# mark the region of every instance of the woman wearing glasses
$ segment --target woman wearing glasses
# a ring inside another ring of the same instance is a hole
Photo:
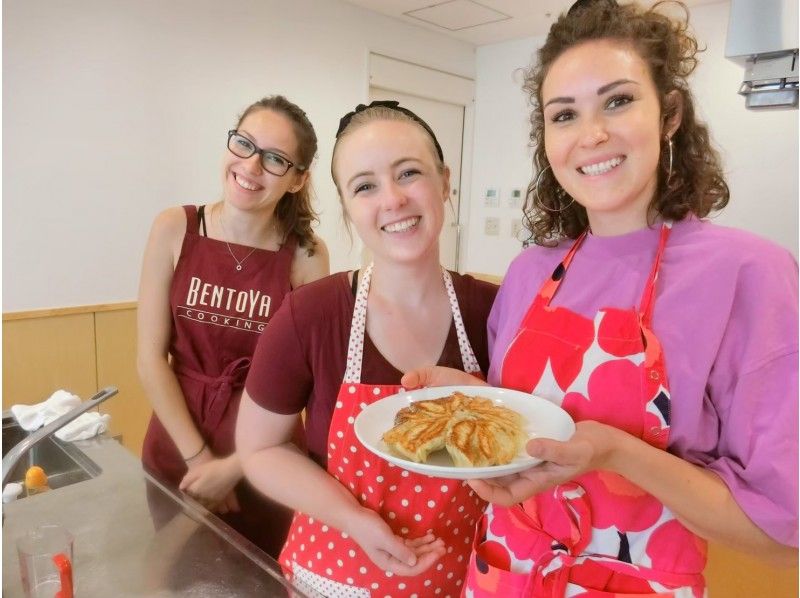
[[[418,475],[387,464],[366,450],[354,436],[353,421],[363,407],[398,391],[402,372],[426,364],[449,365],[478,375],[486,365],[486,318],[497,287],[443,270],[439,261],[439,239],[449,192],[449,170],[444,166],[441,148],[426,123],[393,101],[360,108],[343,118],[334,148],[332,171],[346,215],[375,259],[366,270],[335,274],[291,294],[259,341],[237,423],[237,444],[248,480],[264,493],[298,511],[279,562],[297,583],[329,596],[459,595],[467,564],[472,533],[483,504],[463,482]],[[290,444],[295,419],[304,408],[309,457]]]
[[[233,430],[242,387],[258,337],[290,290],[329,274],[327,247],[311,231],[315,216],[311,204],[308,169],[317,150],[317,137],[303,110],[281,96],[271,96],[250,105],[228,136],[222,171],[223,199],[210,205],[173,207],[164,211],[155,219],[144,255],[138,302],[138,372],[154,410],[143,446],[143,462],[147,469],[168,483],[178,486],[274,556],[281,547],[291,515],[285,508],[267,502],[242,483],[242,469],[233,447]]]

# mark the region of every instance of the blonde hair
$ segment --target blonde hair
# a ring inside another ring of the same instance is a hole
[[[385,121],[403,122],[412,124],[424,133],[429,142],[431,151],[434,158],[437,171],[442,175],[445,166],[436,149],[436,143],[430,132],[421,124],[411,116],[398,110],[385,106],[372,106],[355,113],[347,124],[337,137],[334,145],[331,163],[331,175],[339,193],[340,199],[342,195],[334,168],[339,144],[343,138],[366,125],[374,122]]]

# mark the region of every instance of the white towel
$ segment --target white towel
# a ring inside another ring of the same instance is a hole
[[[77,396],[64,390],[56,390],[49,398],[42,402],[32,405],[15,405],[11,407],[12,413],[22,428],[27,431],[32,431],[37,429],[66,413],[80,404],[81,399]]]
[[[64,390],[57,390],[47,399],[40,403],[32,405],[15,405],[11,407],[12,413],[22,428],[27,431],[33,431],[51,422],[80,405],[81,399],[77,396]],[[101,414],[97,412],[86,412],[59,430],[55,434],[59,439],[69,441],[87,439],[103,432],[107,429],[110,418],[108,414]]]
[[[101,414],[97,412],[91,411],[83,414],[54,433],[60,440],[67,441],[72,441],[89,439],[106,431],[110,420],[110,414]]]

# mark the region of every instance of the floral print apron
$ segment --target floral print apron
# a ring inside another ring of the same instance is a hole
[[[349,340],[346,371],[337,399],[328,436],[327,472],[351,492],[363,506],[377,512],[399,537],[416,538],[431,532],[445,542],[447,553],[430,569],[415,577],[401,577],[379,569],[347,534],[302,513],[296,513],[279,561],[299,589],[310,588],[329,598],[403,596],[457,597],[461,591],[471,548],[474,530],[485,504],[463,481],[440,479],[407,471],[381,459],[363,447],[356,437],[353,426],[356,416],[368,405],[402,390],[400,385],[360,384],[366,320],[366,308],[372,270],[371,264],[365,271],[357,290]],[[450,274],[445,270],[443,276],[452,311],[465,372],[480,376],[480,368],[468,340]]]
[[[689,531],[655,498],[621,476],[607,471],[593,471],[539,494],[510,508],[490,504],[478,525],[464,595],[468,597],[642,597],[701,598],[706,592],[702,573],[706,559],[706,542]],[[670,425],[670,398],[662,349],[651,328],[656,281],[671,225],[663,224],[657,253],[638,309],[603,308],[591,320],[562,307],[551,307],[551,302],[586,234],[582,234],[538,293],[505,354],[501,372],[501,386],[530,392],[559,404],[577,421],[596,420],[618,428],[666,451]]]

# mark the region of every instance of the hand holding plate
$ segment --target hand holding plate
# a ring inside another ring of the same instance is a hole
[[[409,371],[405,373],[401,379],[402,386],[407,389],[414,389],[426,387],[433,387],[457,385],[468,386],[485,386],[488,384],[481,379],[457,369],[441,366],[430,366]]]
[[[541,438],[532,439],[527,443],[526,451],[530,456],[544,461],[538,465],[512,475],[491,479],[481,479],[469,480],[469,484],[482,499],[503,506],[510,506],[524,501],[534,495],[571,480],[587,472],[605,468],[613,448],[616,435],[622,432],[612,427],[593,421],[585,421],[577,423],[575,432],[570,439],[563,441]]]
[[[384,433],[395,425],[395,418],[399,410],[418,400],[430,400],[448,396],[455,392],[487,398],[497,405],[502,405],[520,414],[525,421],[525,432],[528,438],[551,438],[565,441],[574,433],[575,426],[570,416],[553,402],[522,392],[486,386],[448,386],[426,388],[402,392],[379,400],[365,407],[355,419],[354,427],[357,437],[366,448],[386,461],[410,471],[436,477],[466,480],[505,476],[528,469],[540,462],[522,450],[511,462],[504,465],[493,465],[482,467],[457,467],[445,451],[435,451],[425,463],[415,462],[394,454],[382,439]]]

